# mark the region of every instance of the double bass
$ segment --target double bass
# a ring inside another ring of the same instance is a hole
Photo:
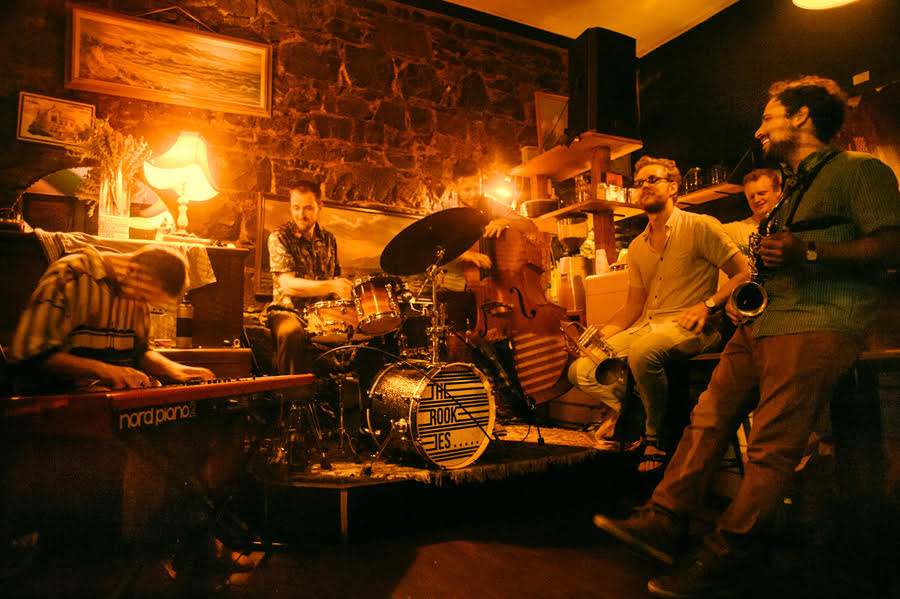
[[[506,338],[511,344],[517,377],[524,392],[537,403],[551,399],[560,393],[559,384],[566,384],[564,375],[568,360],[565,338],[561,331],[561,325],[566,318],[565,308],[548,301],[546,295],[550,275],[545,267],[550,262],[549,245],[543,242],[539,232],[525,233],[514,227],[507,227],[499,237],[481,237],[476,248],[491,259],[491,268],[472,267],[465,269],[467,287],[474,293],[477,310],[476,324],[466,335],[474,345]]]

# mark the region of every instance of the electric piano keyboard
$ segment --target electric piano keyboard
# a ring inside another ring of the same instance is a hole
[[[38,421],[53,415],[78,414],[82,421],[85,413],[104,415],[111,420],[113,430],[118,432],[157,426],[164,423],[190,419],[197,416],[203,403],[213,400],[232,398],[270,391],[278,391],[309,386],[314,383],[314,376],[310,374],[299,374],[224,380],[153,387],[53,395],[23,396],[0,399],[0,413],[8,423],[28,419]]]

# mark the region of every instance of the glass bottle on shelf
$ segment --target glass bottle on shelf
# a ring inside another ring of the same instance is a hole
[[[590,174],[586,173],[575,177],[575,202],[579,204],[591,201],[592,199],[591,179]]]

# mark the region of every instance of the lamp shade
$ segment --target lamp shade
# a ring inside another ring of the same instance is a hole
[[[202,168],[196,164],[190,164],[185,166],[173,168],[160,168],[145,162],[144,167],[144,174],[149,184],[158,189],[169,189],[176,190],[190,202],[199,202],[208,200],[217,195],[218,191],[213,187],[203,172]]]
[[[163,153],[145,164],[144,171],[149,183],[155,187],[162,189],[175,189],[180,177],[189,176],[196,181],[192,184],[197,187],[197,197],[191,196],[188,201],[204,201],[217,194],[210,171],[206,144],[198,132],[181,132],[174,145]],[[196,169],[180,170],[195,164],[199,169],[205,184],[201,185]],[[161,174],[162,169],[172,171],[172,175],[166,176]],[[156,184],[150,177],[162,177],[157,179],[160,185]],[[147,174],[150,170],[154,174]]]
[[[148,183],[158,189],[171,189],[178,194],[179,214],[176,222],[180,232],[185,232],[188,223],[187,205],[192,202],[206,201],[219,194],[212,182],[209,171],[206,144],[197,132],[182,132],[172,147],[159,156],[143,165],[143,172]]]

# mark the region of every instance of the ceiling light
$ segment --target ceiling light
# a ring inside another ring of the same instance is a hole
[[[805,9],[814,10],[828,9],[850,4],[858,0],[793,0],[793,2],[797,7]]]

